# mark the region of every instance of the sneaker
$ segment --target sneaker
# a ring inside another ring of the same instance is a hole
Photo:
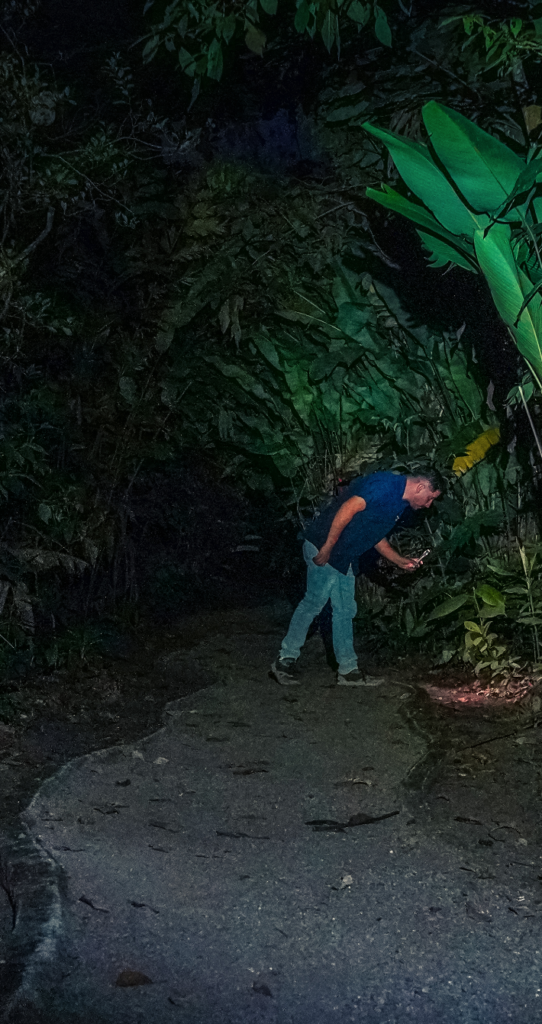
[[[279,657],[272,665],[271,672],[272,677],[281,685],[287,686],[292,685],[299,685],[299,671],[296,665],[296,660],[292,658],[283,659]]]
[[[384,679],[366,676],[363,672],[358,669],[354,669],[347,673],[338,672],[337,679],[337,686],[364,687],[372,687],[380,685],[386,681]]]

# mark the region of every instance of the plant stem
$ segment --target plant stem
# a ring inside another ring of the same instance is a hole
[[[521,385],[519,385],[519,392],[533,435],[535,439],[539,454],[542,460],[542,445],[532,417]]]

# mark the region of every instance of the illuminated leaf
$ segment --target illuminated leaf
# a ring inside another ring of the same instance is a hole
[[[251,51],[260,56],[262,55],[266,44],[266,36],[264,32],[254,24],[250,23],[247,28],[245,36],[245,41],[247,46]]]
[[[219,40],[215,37],[212,41],[208,50],[207,63],[207,73],[209,77],[216,80],[220,80],[223,69],[223,63],[222,48]]]
[[[392,47],[392,37],[390,27],[384,10],[379,6],[376,3],[374,7],[375,19],[375,34],[380,43],[388,47]]]
[[[306,31],[310,18],[310,8],[306,0],[298,1],[298,5],[294,23],[296,29],[300,34]]]
[[[360,0],[353,0],[347,11],[348,16],[353,20],[362,26],[366,25],[370,16],[370,4],[361,4]]]
[[[334,42],[337,41],[337,46],[339,43],[339,31],[337,15],[330,10],[328,10],[325,15],[321,30],[322,38],[328,52],[331,52]]]
[[[444,239],[448,240],[452,245],[467,255],[472,257],[474,268],[474,250],[472,244],[443,227],[426,207],[407,199],[385,184],[383,184],[380,191],[369,187],[366,191],[367,197],[375,200],[383,206],[394,211],[402,214],[415,223]]]
[[[500,431],[499,427],[492,427],[481,434],[472,442],[466,446],[465,455],[457,457],[454,461],[452,468],[456,476],[461,476],[484,458],[491,447],[498,443],[500,439]]]
[[[531,289],[531,282],[517,265],[512,248],[510,225],[496,222],[487,233],[482,231],[475,232],[475,248],[480,266],[489,284],[495,304],[500,315],[512,332],[519,350],[524,357],[535,369],[538,375],[542,377],[542,300],[538,292],[519,316],[525,298]]]
[[[435,101],[424,104],[422,114],[432,145],[439,159],[468,203],[478,212],[487,212],[497,209],[503,204],[514,187],[520,174],[525,168],[525,162],[510,148],[479,127],[463,115]]]
[[[454,597],[450,598],[436,607],[427,617],[427,621],[444,617],[456,611],[470,600],[470,595],[466,594],[462,594]]]
[[[476,587],[476,595],[478,596],[487,604],[495,607],[504,605],[504,597],[502,593],[489,585],[485,584],[482,584]]]
[[[438,236],[430,235],[425,232],[418,230],[418,234],[422,240],[424,247],[430,252],[429,261],[431,267],[435,268],[446,266],[450,263],[457,265],[473,273],[478,273],[475,265],[462,255],[455,246],[450,245]]]
[[[407,138],[385,130],[365,122],[362,127],[384,143],[389,150],[399,173],[407,185],[425,204],[431,211],[436,219],[450,232],[472,238],[476,228],[486,228],[489,224],[488,218],[470,212],[446,177],[437,166],[426,146]]]

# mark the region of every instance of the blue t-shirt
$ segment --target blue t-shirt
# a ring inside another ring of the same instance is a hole
[[[403,475],[396,475],[388,470],[353,479],[347,488],[326,507],[308,526],[303,534],[304,538],[320,549],[326,541],[333,520],[339,508],[345,501],[354,496],[362,497],[366,502],[366,508],[356,514],[343,531],[331,552],[329,564],[345,575],[352,564],[353,573],[358,574],[359,557],[386,537],[392,530],[409,504],[403,497],[407,478]]]

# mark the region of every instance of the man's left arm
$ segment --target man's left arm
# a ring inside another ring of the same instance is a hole
[[[420,563],[418,559],[406,558],[400,555],[391,545],[386,538],[385,538],[378,543],[374,545],[377,552],[393,564],[406,571],[413,571],[420,567]]]

